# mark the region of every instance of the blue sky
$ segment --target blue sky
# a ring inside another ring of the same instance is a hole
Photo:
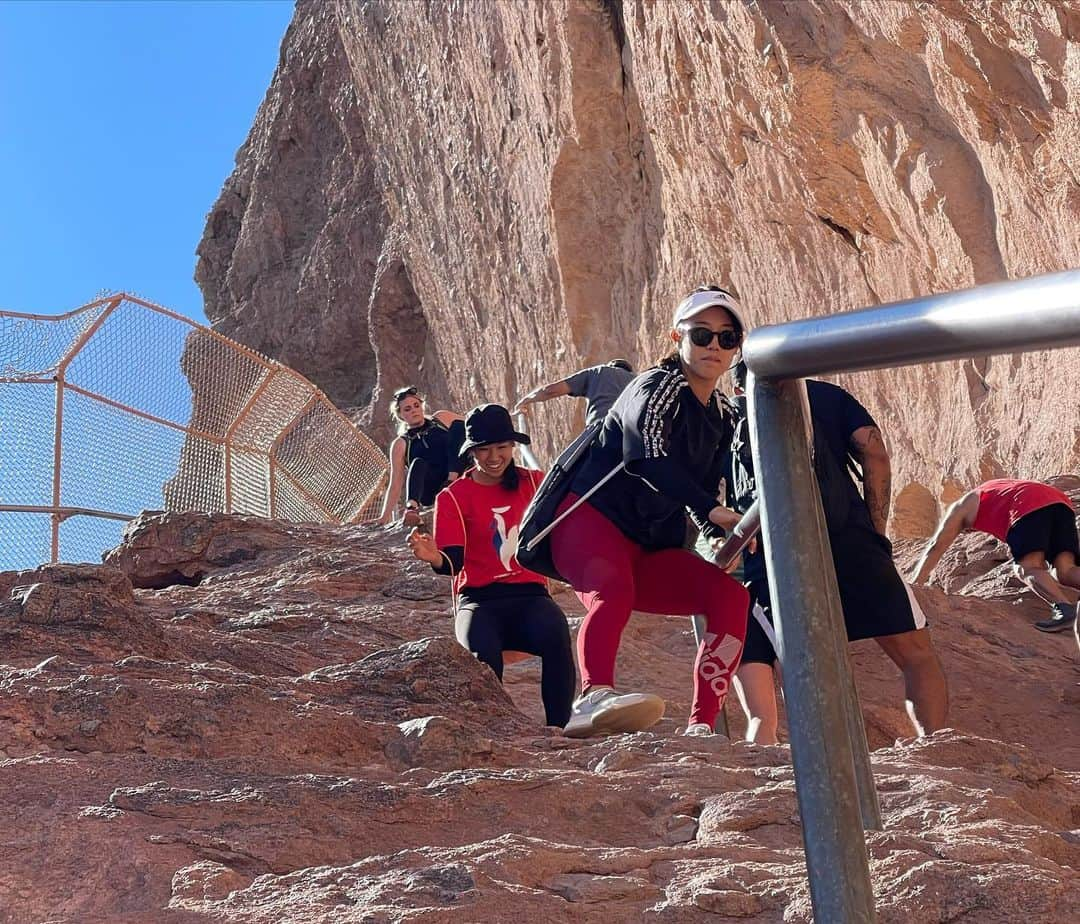
[[[281,42],[294,10],[290,0],[141,0],[65,2],[0,0],[0,309],[41,313],[63,312],[90,300],[101,290],[128,290],[204,322],[201,295],[192,277],[205,218],[233,164],[271,80]]]

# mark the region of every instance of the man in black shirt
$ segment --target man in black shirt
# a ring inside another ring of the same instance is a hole
[[[885,535],[891,488],[891,465],[880,431],[870,413],[846,390],[823,381],[806,381],[814,432],[815,473],[821,493],[849,642],[872,637],[904,674],[908,713],[919,736],[945,727],[948,704],[946,680],[932,645],[924,614],[893,565],[891,544]],[[760,743],[776,743],[777,715],[773,669],[777,659],[764,554],[760,546],[744,558],[744,577],[751,595],[751,616],[736,687],[748,719],[747,739]],[[742,413],[737,423],[725,474],[729,506],[743,513],[757,496],[744,398],[735,399]],[[736,393],[741,395],[746,371],[741,363],[732,371]],[[863,482],[863,492],[859,492],[853,476]]]

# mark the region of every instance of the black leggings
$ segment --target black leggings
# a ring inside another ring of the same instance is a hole
[[[467,588],[456,613],[455,630],[458,641],[495,672],[501,683],[503,671],[503,650],[516,650],[540,656],[542,660],[541,693],[548,725],[563,727],[569,719],[575,687],[575,670],[567,621],[563,612],[547,593],[501,596],[497,599],[469,600]]]
[[[423,506],[432,506],[437,494],[448,482],[449,473],[453,471],[461,473],[463,464],[459,453],[465,439],[464,421],[454,420],[444,432],[440,424],[430,437],[436,442],[430,445],[426,442],[411,449],[406,479],[406,501],[414,501]]]
[[[417,458],[410,463],[406,478],[406,500],[415,501],[425,507],[432,505],[438,492],[446,485],[448,474],[446,468],[434,465],[426,460]]]

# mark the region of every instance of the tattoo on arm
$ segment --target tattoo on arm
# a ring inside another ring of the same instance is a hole
[[[851,435],[851,446],[852,452],[862,465],[864,481],[863,485],[864,497],[870,512],[872,523],[878,532],[885,536],[888,521],[891,499],[891,465],[881,432],[877,427],[861,427]]]

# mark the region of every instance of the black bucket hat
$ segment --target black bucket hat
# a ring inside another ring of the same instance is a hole
[[[497,404],[484,404],[476,407],[469,411],[464,422],[466,437],[460,451],[461,456],[479,446],[495,443],[512,441],[528,445],[531,441],[528,435],[514,430],[510,413],[505,407]]]

